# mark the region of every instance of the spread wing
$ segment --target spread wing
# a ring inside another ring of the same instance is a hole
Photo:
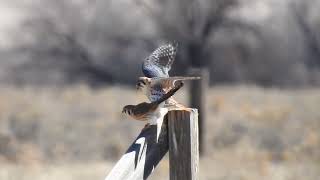
[[[142,70],[145,76],[150,78],[157,77],[169,77],[169,73],[168,73],[175,59],[177,48],[177,43],[173,44],[169,43],[161,46],[151,53],[151,55],[147,57],[144,61],[142,65]]]

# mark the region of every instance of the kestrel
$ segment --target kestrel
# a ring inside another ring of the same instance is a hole
[[[200,77],[169,77],[169,72],[173,63],[174,62],[177,50],[177,44],[173,44],[169,43],[161,46],[152,52],[143,62],[142,71],[146,77],[140,77],[136,85],[138,90],[142,90],[151,102],[153,102],[157,100],[170,90],[170,89],[174,87],[175,82],[180,82],[186,80],[193,80],[200,79]],[[166,101],[166,107],[177,109],[181,109],[190,111],[190,108],[186,108],[186,107],[179,103],[171,97],[171,98]]]
[[[161,97],[172,89],[177,83],[181,83],[186,80],[197,80],[201,78],[199,77],[176,77],[160,78],[156,78],[140,77],[138,81],[136,86],[138,90],[141,90],[148,98],[151,102],[154,102],[161,98]],[[172,97],[170,97],[165,103],[165,107],[169,108],[169,110],[177,109],[190,111],[191,109],[186,107],[178,102]]]
[[[159,136],[164,116],[168,113],[168,108],[163,107],[165,106],[164,100],[165,101],[173,95],[183,86],[183,82],[179,82],[181,83],[178,83],[166,93],[156,100],[151,102],[151,103],[144,102],[136,105],[128,105],[123,108],[122,112],[128,115],[137,120],[142,121],[149,121],[149,125],[157,125],[157,141]]]

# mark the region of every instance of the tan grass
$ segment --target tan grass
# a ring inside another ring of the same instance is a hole
[[[140,131],[144,123],[133,121],[121,114],[122,107],[127,104],[134,104],[146,100],[142,95],[126,87],[113,87],[95,90],[82,85],[64,88],[41,88],[43,89],[4,87],[0,87],[0,179],[8,180],[23,179],[29,180],[52,179],[102,179]],[[213,87],[208,91],[206,105],[207,109],[206,118],[206,154],[201,161],[201,179],[263,179],[288,180],[303,179],[312,180],[320,177],[320,93],[319,89],[290,90],[264,89],[257,87],[235,86]],[[160,163],[155,173],[150,179],[168,179],[168,159]],[[187,105],[187,92],[185,88],[175,96],[180,101]]]

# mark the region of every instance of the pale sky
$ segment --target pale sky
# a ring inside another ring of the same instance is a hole
[[[1,11],[0,20],[0,48],[5,48],[11,46],[13,42],[11,42],[9,37],[10,35],[10,31],[20,22],[23,17],[23,15],[22,8],[17,7],[19,6],[14,6],[14,3],[11,3],[6,0],[0,0],[0,13]]]

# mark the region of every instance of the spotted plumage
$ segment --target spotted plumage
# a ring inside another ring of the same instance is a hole
[[[198,77],[169,77],[169,72],[173,63],[174,62],[177,50],[177,44],[173,44],[169,43],[161,46],[152,52],[144,61],[142,65],[142,71],[145,77],[140,77],[137,83],[137,89],[142,90],[147,97],[150,101],[150,103],[145,102],[135,105],[128,105],[123,108],[123,113],[124,113],[130,116],[134,119],[142,121],[147,121],[151,124],[157,125],[157,141],[160,133],[164,116],[171,110],[184,110],[191,111],[192,109],[186,107],[174,100],[171,96],[179,89],[183,86],[183,81],[188,80],[192,80],[201,79]]]
[[[152,52],[144,61],[142,65],[142,70],[145,76],[150,78],[157,77],[169,77],[169,72],[173,63],[174,62],[177,50],[177,43],[173,44],[169,43],[161,46]]]

